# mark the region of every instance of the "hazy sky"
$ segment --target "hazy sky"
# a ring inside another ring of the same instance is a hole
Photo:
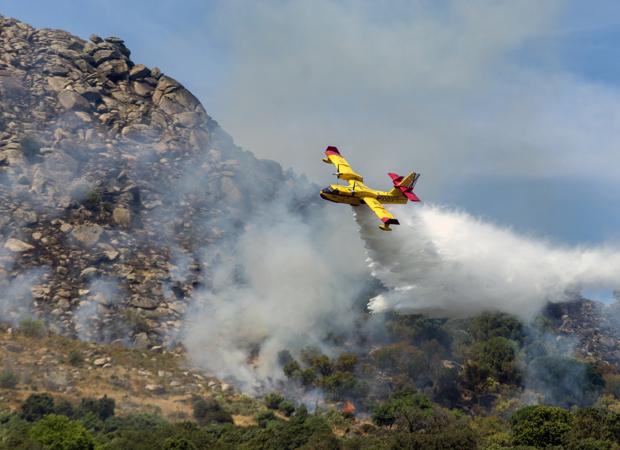
[[[387,171],[417,170],[423,174],[417,189],[425,201],[454,205],[487,219],[559,242],[601,242],[620,238],[620,46],[620,3],[612,1],[404,1],[236,1],[0,0],[0,12],[39,27],[63,28],[86,39],[92,33],[122,37],[132,51],[133,61],[157,66],[186,85],[240,145],[262,157],[270,157],[324,185],[330,183],[333,170],[319,162],[325,145],[338,145],[356,169],[378,187],[388,187]]]

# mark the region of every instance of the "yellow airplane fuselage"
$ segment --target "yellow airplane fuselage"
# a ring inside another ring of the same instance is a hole
[[[399,221],[387,210],[383,206],[383,204],[404,204],[410,201],[421,201],[413,192],[413,187],[420,175],[414,172],[404,177],[394,173],[387,173],[392,180],[394,187],[389,191],[380,191],[372,189],[363,184],[363,177],[354,171],[346,160],[340,153],[336,147],[330,146],[325,150],[324,162],[335,166],[337,171],[334,175],[343,180],[348,181],[348,186],[333,184],[320,191],[321,198],[329,201],[357,206],[364,204],[368,206],[381,222],[380,229],[386,231],[390,231],[390,225],[398,225]]]
[[[405,197],[400,195],[393,195],[385,191],[380,191],[371,189],[359,181],[350,181],[348,186],[334,184],[320,191],[321,198],[337,203],[343,203],[355,206],[361,205],[364,198],[372,198],[382,203],[399,204],[405,204],[409,200]]]

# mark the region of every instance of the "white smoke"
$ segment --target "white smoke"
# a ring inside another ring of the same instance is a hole
[[[390,233],[379,231],[375,217],[364,208],[356,208],[356,216],[368,253],[368,262],[373,275],[383,283],[388,291],[369,301],[369,308],[376,312],[388,310],[410,310],[452,316],[466,316],[486,310],[500,310],[526,319],[537,313],[547,301],[563,301],[582,289],[605,288],[612,290],[620,286],[620,249],[608,247],[560,247],[544,241],[519,235],[511,230],[481,221],[466,213],[432,205],[424,205],[419,207],[393,208],[401,224]]]
[[[231,380],[245,392],[255,392],[269,387],[284,376],[278,362],[278,353],[285,349],[295,353],[307,346],[317,346],[328,354],[333,354],[323,340],[332,331],[346,333],[352,330],[356,316],[352,311],[369,273],[363,263],[363,250],[347,208],[333,209],[327,215],[321,207],[313,208],[313,217],[309,223],[296,214],[292,214],[277,202],[267,204],[259,217],[249,218],[250,222],[241,236],[227,246],[206,248],[207,254],[203,261],[212,275],[211,287],[194,295],[192,306],[186,316],[187,333],[184,341],[192,361],[220,378]]]

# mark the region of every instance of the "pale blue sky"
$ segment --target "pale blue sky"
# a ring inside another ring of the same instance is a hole
[[[62,28],[86,39],[91,33],[124,38],[134,61],[161,68],[197,94],[209,112],[243,146],[261,156],[273,158],[324,185],[332,181],[319,160],[323,147],[331,143],[344,148],[352,164],[366,173],[369,180],[379,185],[387,183],[386,171],[416,169],[423,173],[418,189],[424,200],[455,205],[520,231],[567,243],[598,243],[620,239],[620,2],[541,1],[502,2],[475,0],[470,2],[321,0],[316,2],[246,1],[0,0],[0,12],[39,27]]]

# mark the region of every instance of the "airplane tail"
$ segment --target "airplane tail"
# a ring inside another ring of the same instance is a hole
[[[409,201],[415,202],[419,202],[421,201],[413,191],[415,185],[420,176],[419,173],[412,172],[405,177],[400,176],[395,173],[388,173],[394,184],[394,188],[388,192],[391,195],[402,195],[406,197]]]

